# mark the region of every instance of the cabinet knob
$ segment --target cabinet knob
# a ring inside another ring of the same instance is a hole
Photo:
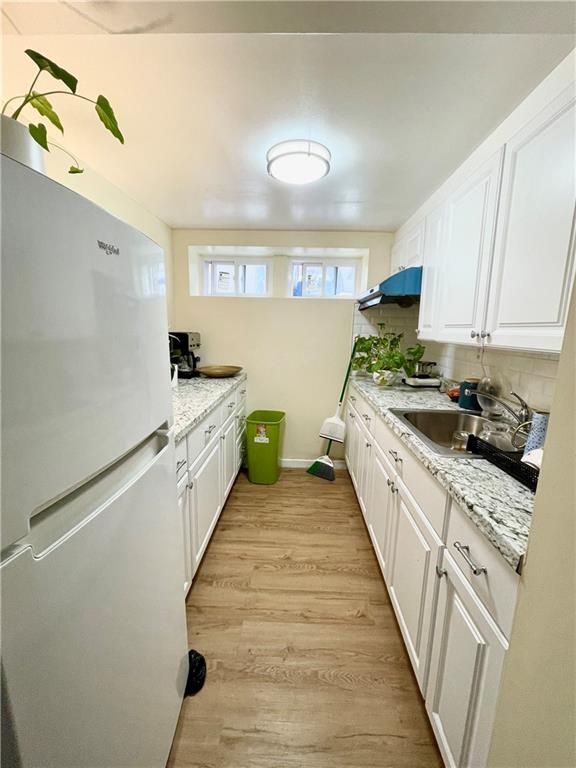
[[[480,334],[480,336],[482,339],[489,338],[491,334],[487,331],[486,330],[482,330]]]
[[[190,490],[192,490],[194,485],[193,481],[192,481],[187,484],[187,488]]]
[[[355,414],[354,414],[351,412],[349,412],[349,417],[353,419],[355,418]]]
[[[244,389],[240,391],[241,396],[242,395],[245,395],[246,393],[246,389]]]
[[[470,337],[473,339],[477,338],[479,335],[476,330],[471,330],[470,333]]]
[[[352,402],[356,402],[356,397],[352,395],[350,395],[350,399]]]
[[[441,578],[447,575],[447,570],[439,567],[440,566],[436,565],[436,573],[439,578]]]
[[[365,444],[367,448],[371,448],[372,444],[368,442],[365,443],[367,444]]]

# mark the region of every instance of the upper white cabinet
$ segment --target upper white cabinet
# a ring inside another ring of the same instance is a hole
[[[495,346],[529,348],[537,350],[560,351],[574,276],[574,211],[576,196],[576,158],[575,154],[576,116],[574,88],[569,88],[507,143],[492,277],[486,325],[488,343]]]
[[[442,238],[446,207],[440,206],[426,218],[423,253],[423,261],[422,288],[419,317],[419,325],[417,333],[419,339],[433,339],[437,338],[438,318],[437,312],[439,301],[440,275],[442,252]]]
[[[413,229],[393,246],[391,254],[391,273],[395,273],[409,267],[422,265],[424,240],[424,223]]]
[[[503,150],[500,150],[474,173],[449,197],[446,206],[439,279],[439,299],[436,309],[438,317],[438,326],[435,336],[438,340],[457,343],[478,343],[482,336],[494,237],[494,231],[502,166]]]
[[[420,231],[421,252],[419,261],[424,267],[418,334],[419,339],[461,344],[481,345],[549,352],[560,352],[575,274],[576,130],[576,97],[574,81],[567,88],[565,80],[564,89],[551,92],[548,102],[538,98],[530,111],[523,105],[507,119],[509,126],[485,141],[497,151],[474,172],[466,173],[464,166],[456,172],[461,182],[451,179],[436,196],[437,208],[425,218],[425,225],[408,226],[406,235],[401,235],[395,247],[398,260],[406,265],[408,241]],[[472,158],[465,166],[472,168]],[[480,154],[488,156],[485,148]]]

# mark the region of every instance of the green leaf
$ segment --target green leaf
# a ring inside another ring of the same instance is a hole
[[[76,91],[78,80],[71,74],[43,55],[31,49],[27,49],[25,52],[34,62],[38,66],[41,71],[46,71],[56,79],[65,83],[72,93],[76,93]]]
[[[33,139],[42,147],[47,151],[49,151],[47,140],[47,133],[46,126],[40,122],[37,126],[30,122],[29,127],[29,132]]]
[[[69,174],[80,174],[84,172],[84,169],[82,169],[76,166],[70,166],[69,170]]]
[[[56,127],[63,133],[65,132],[59,118],[48,99],[44,96],[33,91],[32,94],[34,98],[29,101],[29,104],[33,107],[44,117],[45,117]]]
[[[124,145],[124,138],[120,130],[112,107],[108,101],[104,96],[99,95],[96,104],[95,108],[100,119],[106,128]]]

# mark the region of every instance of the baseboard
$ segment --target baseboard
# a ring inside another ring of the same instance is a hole
[[[307,469],[318,457],[307,459],[302,459],[280,458],[280,465],[282,468]],[[339,470],[347,468],[344,459],[337,459],[333,461],[335,469]]]

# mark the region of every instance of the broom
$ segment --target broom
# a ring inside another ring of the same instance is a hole
[[[340,418],[340,413],[358,341],[358,337],[354,343],[339,400],[338,408],[336,414],[324,422],[320,432],[320,436],[329,438],[327,445],[326,454],[320,457],[308,468],[307,472],[312,475],[331,481],[335,480],[335,473],[334,464],[329,455],[331,447],[333,441],[344,442],[345,430],[345,424]]]

